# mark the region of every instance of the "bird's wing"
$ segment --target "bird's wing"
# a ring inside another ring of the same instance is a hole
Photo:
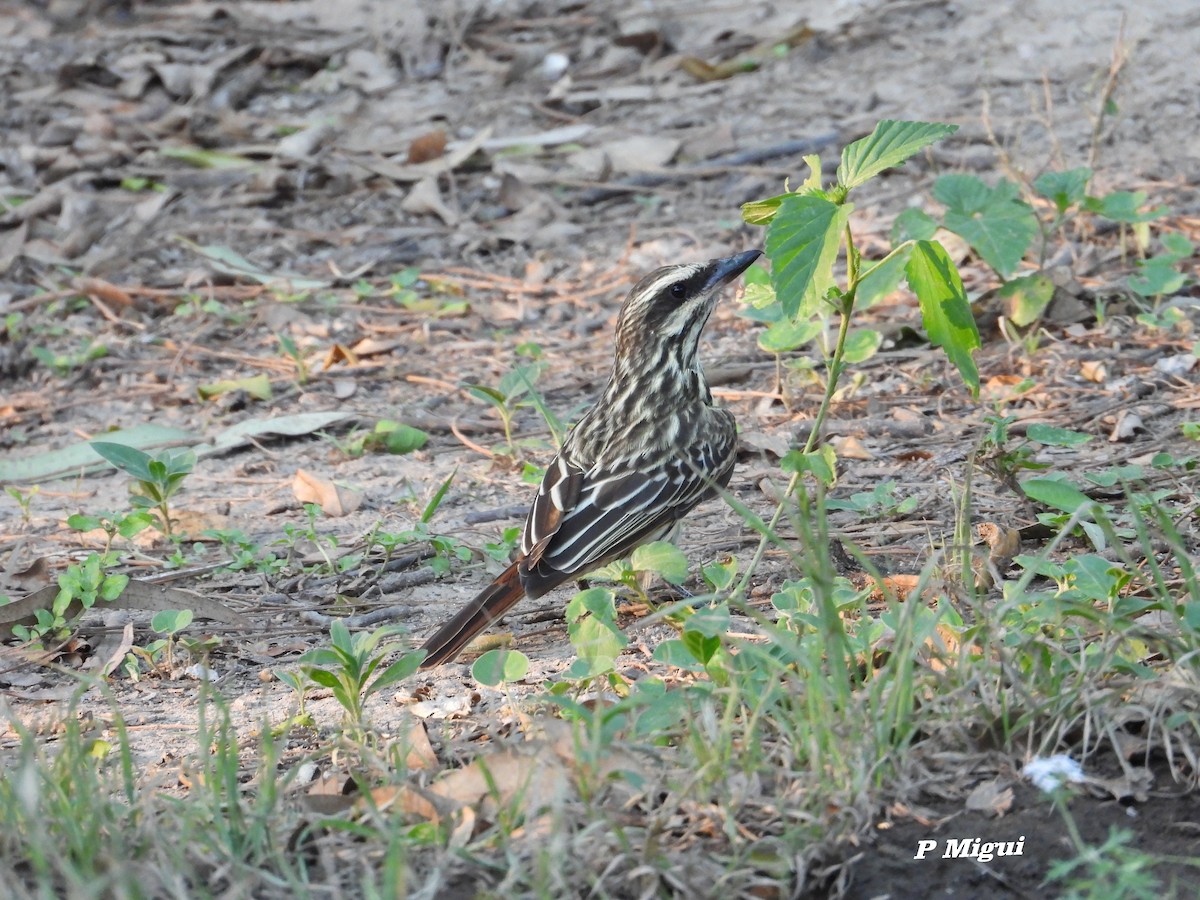
[[[539,562],[558,572],[582,575],[591,569],[625,555],[642,543],[660,536],[696,505],[712,493],[713,482],[724,483],[728,475],[722,471],[707,479],[702,473],[715,471],[702,448],[688,457],[678,457],[653,469],[645,469],[631,465],[611,471],[589,471],[579,488],[576,504],[563,512],[553,536],[543,546]]]
[[[552,461],[545,474],[528,514],[522,537],[521,556],[530,559],[530,565],[536,564],[547,544],[558,530],[565,514],[575,507],[585,478],[584,470],[570,462],[560,454]]]

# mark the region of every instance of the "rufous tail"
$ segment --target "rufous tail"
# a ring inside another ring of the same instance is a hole
[[[517,560],[424,643],[423,648],[428,652],[420,668],[430,668],[453,660],[469,642],[498,619],[526,595],[521,582]]]

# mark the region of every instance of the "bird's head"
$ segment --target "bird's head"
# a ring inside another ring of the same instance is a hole
[[[689,369],[694,358],[700,335],[723,289],[746,270],[762,254],[757,250],[749,250],[729,257],[714,259],[704,263],[667,266],[650,273],[635,285],[622,306],[616,329],[617,359],[645,352],[650,345],[685,361]]]

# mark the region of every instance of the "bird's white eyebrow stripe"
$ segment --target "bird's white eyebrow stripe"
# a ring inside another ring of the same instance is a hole
[[[669,285],[685,280],[698,272],[703,267],[695,264],[673,267],[645,288],[644,294],[653,295]]]

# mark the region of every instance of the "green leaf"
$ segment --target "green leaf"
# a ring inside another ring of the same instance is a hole
[[[844,360],[850,364],[858,364],[864,362],[875,354],[882,342],[882,333],[871,329],[863,329],[851,332],[848,336],[844,348]]]
[[[504,408],[506,399],[504,394],[494,388],[482,385],[468,385],[466,389],[468,393],[477,398],[502,409]]]
[[[681,638],[686,648],[695,659],[703,665],[707,664],[720,647],[720,639],[714,636],[707,636],[695,631],[684,630]]]
[[[485,686],[494,687],[500,684],[517,682],[524,678],[529,669],[529,658],[519,651],[498,649],[485,652],[475,661],[471,668],[472,677]]]
[[[201,399],[206,400],[228,393],[243,391],[252,399],[263,401],[272,400],[273,394],[269,378],[266,373],[239,379],[226,379],[197,386],[197,394]]]
[[[1054,203],[1058,213],[1063,214],[1068,209],[1081,203],[1086,195],[1086,188],[1093,174],[1089,167],[1080,167],[1070,170],[1044,173],[1034,181],[1034,189],[1042,196]]]
[[[819,318],[811,319],[784,319],[772,324],[759,335],[757,342],[760,348],[769,353],[781,353],[791,351],[803,346],[822,332],[823,324]]]
[[[768,225],[778,212],[783,201],[793,195],[789,192],[766,199],[748,202],[742,205],[742,215],[745,222],[754,225]]]
[[[1040,318],[1054,297],[1054,284],[1050,278],[1041,274],[1033,274],[1011,280],[1001,286],[997,294],[1005,303],[1011,321],[1019,327],[1025,328]]]
[[[157,633],[164,634],[175,634],[187,627],[192,622],[194,615],[192,610],[162,610],[154,614],[151,620],[151,629]]]
[[[1067,447],[1076,446],[1092,440],[1092,435],[1054,426],[1039,423],[1029,424],[1027,431],[1027,438],[1049,446],[1056,446]]]
[[[657,662],[691,671],[699,671],[703,668],[697,661],[695,656],[682,639],[671,639],[662,642],[656,647],[653,653],[653,659]]]
[[[1167,232],[1160,235],[1160,240],[1167,253],[1156,258],[1167,258],[1174,262],[1191,257],[1195,250],[1193,242],[1178,232]]]
[[[1127,281],[1130,288],[1141,297],[1150,298],[1179,292],[1188,281],[1187,277],[1181,272],[1174,268],[1174,261],[1164,257],[1156,257],[1139,265],[1136,273],[1130,276]]]
[[[822,164],[819,154],[812,154],[803,156],[803,160],[810,170],[810,174],[805,180],[800,190],[806,191],[810,193],[822,192]]]
[[[1046,478],[1035,478],[1026,480],[1020,484],[1021,489],[1030,499],[1055,509],[1071,514],[1075,513],[1081,506],[1094,504],[1093,500],[1073,486],[1062,481]]]
[[[667,541],[655,541],[636,548],[631,557],[631,564],[635,570],[654,572],[670,584],[681,584],[688,577],[688,564],[685,555],[673,544]]]
[[[769,283],[770,274],[765,270],[758,269],[768,281],[764,283],[747,284],[741,296],[741,303],[745,306],[757,311],[765,309],[777,303],[776,293]]]
[[[829,487],[836,481],[836,453],[830,444],[824,444],[817,450],[810,453],[805,453],[800,450],[791,450],[780,460],[780,466],[783,471],[796,474],[810,473],[822,484]]]
[[[422,430],[405,424],[393,422],[379,422],[376,426],[375,433],[385,435],[383,445],[387,452],[398,455],[406,454],[422,448],[427,443],[429,435]]]
[[[148,454],[135,448],[122,444],[99,441],[94,441],[89,443],[93,450],[114,466],[139,480],[148,481],[153,479],[150,467],[152,457]]]
[[[331,689],[336,689],[340,688],[340,683],[336,677],[331,672],[318,668],[312,668],[306,671],[309,678],[314,682],[323,687]]]
[[[116,574],[105,577],[100,587],[100,597],[106,601],[110,602],[118,598],[124,591],[129,582],[129,576],[122,574]]]
[[[843,228],[852,209],[850,204],[839,205],[821,198],[792,194],[785,198],[777,215],[768,226],[765,243],[767,255],[772,262],[772,282],[786,316],[793,318],[807,318],[817,310],[817,304],[833,282],[832,267],[840,246]]]
[[[908,208],[901,212],[894,220],[890,234],[893,241],[898,244],[905,241],[926,240],[932,239],[940,226],[939,222],[927,213],[918,208]]]
[[[198,168],[225,169],[247,168],[256,164],[247,157],[230,154],[194,146],[163,146],[158,148],[158,153],[165,158],[177,160]]]
[[[1130,224],[1144,223],[1160,218],[1170,212],[1169,207],[1161,205],[1145,211],[1141,210],[1148,200],[1148,193],[1141,191],[1127,192],[1119,191],[1100,197],[1087,197],[1084,202],[1085,209],[1114,221]]]
[[[404,654],[401,658],[384,670],[369,686],[366,692],[368,696],[384,688],[408,678],[418,670],[423,659],[423,654],[418,651],[413,651]]]
[[[936,199],[948,207],[942,226],[966,239],[985,262],[1006,279],[1014,272],[1039,230],[1038,221],[1031,207],[1020,198],[1017,186],[1003,178],[994,188],[990,188],[974,175],[951,174],[939,177],[934,184],[933,193]]]
[[[355,647],[353,639],[349,630],[345,623],[342,619],[338,618],[333,620],[330,627],[331,642],[335,651],[339,651],[343,654],[352,655],[355,653]]]
[[[728,633],[730,627],[731,615],[728,603],[722,602],[713,606],[697,609],[686,620],[685,632],[692,631],[711,637],[719,637]]]
[[[94,530],[102,527],[102,523],[100,517],[81,514],[73,514],[66,519],[68,527],[74,530],[84,532]]]
[[[860,277],[855,296],[857,309],[867,309],[896,290],[904,274],[905,267],[912,252],[912,242],[901,244],[882,260],[874,264],[864,263],[864,270]]]
[[[861,185],[872,177],[887,169],[901,164],[925,147],[958,130],[958,126],[935,123],[885,120],[878,123],[871,134],[846,146],[843,150],[837,172],[837,181],[842,188],[849,190]]]
[[[457,474],[457,466],[441,484],[424,509],[420,518],[420,522],[427,525],[433,518],[444,499],[447,492]]]
[[[565,617],[568,623],[574,623],[585,615],[590,614],[615,625],[615,595],[608,589],[596,587],[592,587],[579,592],[569,601],[565,611]]]
[[[722,591],[730,587],[736,576],[738,569],[738,562],[736,557],[730,557],[728,561],[723,563],[712,563],[702,567],[702,573],[704,578],[715,591]]]
[[[919,300],[923,322],[931,343],[942,347],[951,361],[958,369],[973,396],[979,396],[979,374],[971,354],[982,345],[958,271],[943,246],[938,241],[919,241],[914,244],[914,252],[906,267],[907,281]]]

